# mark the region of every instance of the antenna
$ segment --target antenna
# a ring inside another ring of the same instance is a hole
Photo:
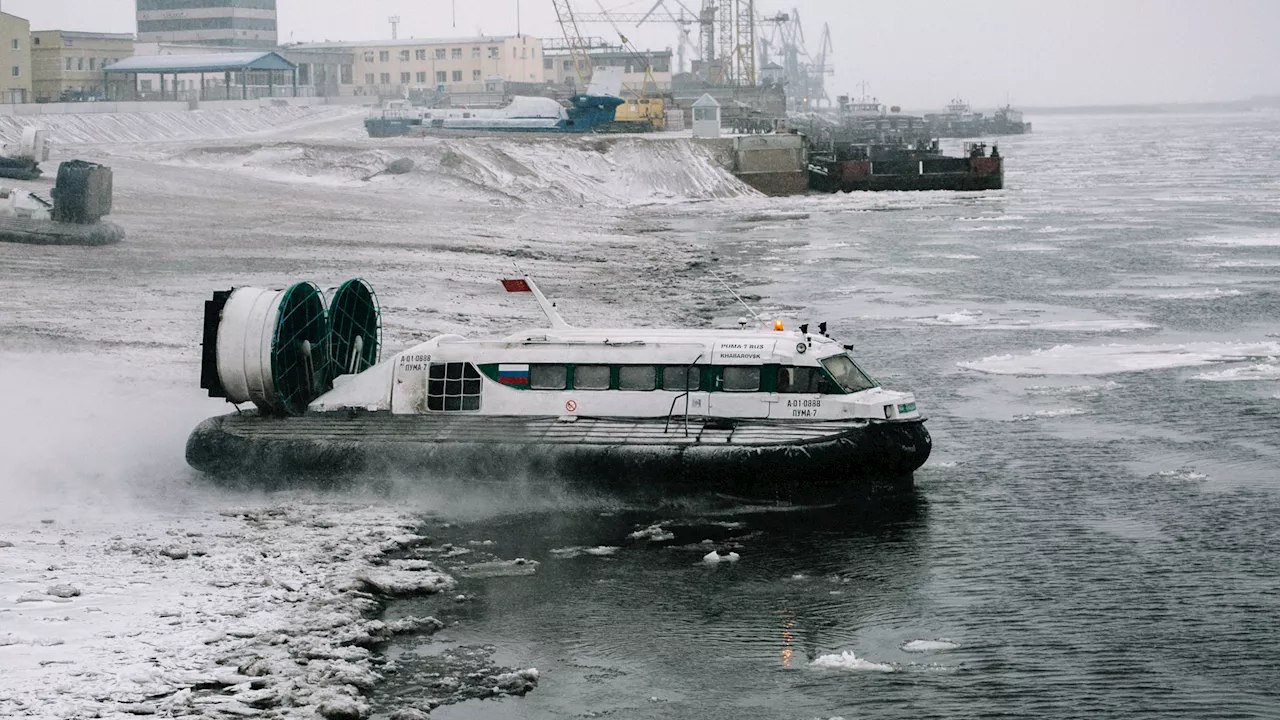
[[[388,21],[391,25],[391,36],[393,40],[398,38],[397,27],[401,20],[400,16],[396,15],[388,17]]]
[[[759,322],[763,322],[759,316],[722,278],[713,271],[708,270],[709,274],[716,278],[735,299]]]

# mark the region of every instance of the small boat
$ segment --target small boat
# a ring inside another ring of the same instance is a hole
[[[380,322],[372,289],[355,279],[327,295],[308,282],[280,290],[241,288],[216,293],[206,304],[201,387],[234,403],[254,402],[258,410],[214,417],[198,425],[187,443],[186,458],[194,468],[215,475],[265,478],[420,472],[439,477],[491,479],[546,477],[623,490],[664,488],[789,498],[912,486],[912,474],[929,456],[932,443],[912,393],[881,388],[825,330],[740,320],[737,329],[591,329],[570,327],[529,277],[502,281],[508,292],[531,292],[549,321],[548,326],[481,341],[444,334],[377,362]]]
[[[368,134],[375,138],[437,134],[492,132],[582,133],[600,130],[613,124],[618,106],[625,102],[622,98],[611,95],[577,94],[570,98],[568,108],[552,98],[517,96],[505,107],[493,109],[444,108],[440,109],[418,108],[399,101],[384,108],[378,116],[367,118],[365,124]]]

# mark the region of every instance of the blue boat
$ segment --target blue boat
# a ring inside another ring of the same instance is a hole
[[[385,108],[379,116],[366,119],[365,125],[370,137],[378,138],[435,134],[493,132],[583,133],[596,131],[614,122],[617,107],[624,102],[620,97],[609,95],[579,94],[571,97],[567,107],[550,98],[517,96],[506,107],[494,109],[449,108],[441,109],[415,108],[402,105]]]

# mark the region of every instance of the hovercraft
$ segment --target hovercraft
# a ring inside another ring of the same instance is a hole
[[[12,188],[0,187],[0,240],[20,243],[54,245],[102,245],[117,242],[126,235],[122,227],[102,219],[112,210],[113,178],[111,169],[103,165],[77,160],[60,163],[51,202],[35,194]]]
[[[913,472],[927,460],[932,444],[912,393],[883,389],[824,329],[785,330],[781,321],[753,325],[742,319],[737,329],[582,329],[569,326],[528,276],[502,282],[508,291],[532,293],[550,326],[483,341],[444,334],[379,361],[380,321],[375,295],[363,280],[351,280],[327,296],[309,282],[282,289],[240,288],[218,292],[206,303],[201,387],[238,405],[251,401],[257,410],[217,416],[198,425],[187,443],[186,458],[194,468],[218,476],[329,477],[368,473],[420,473],[436,477],[487,479],[544,476],[621,489],[679,486],[689,490],[794,497],[808,490],[911,486]]]

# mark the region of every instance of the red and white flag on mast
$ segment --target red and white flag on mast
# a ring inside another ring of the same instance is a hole
[[[525,279],[504,279],[501,281],[506,292],[533,292]]]

